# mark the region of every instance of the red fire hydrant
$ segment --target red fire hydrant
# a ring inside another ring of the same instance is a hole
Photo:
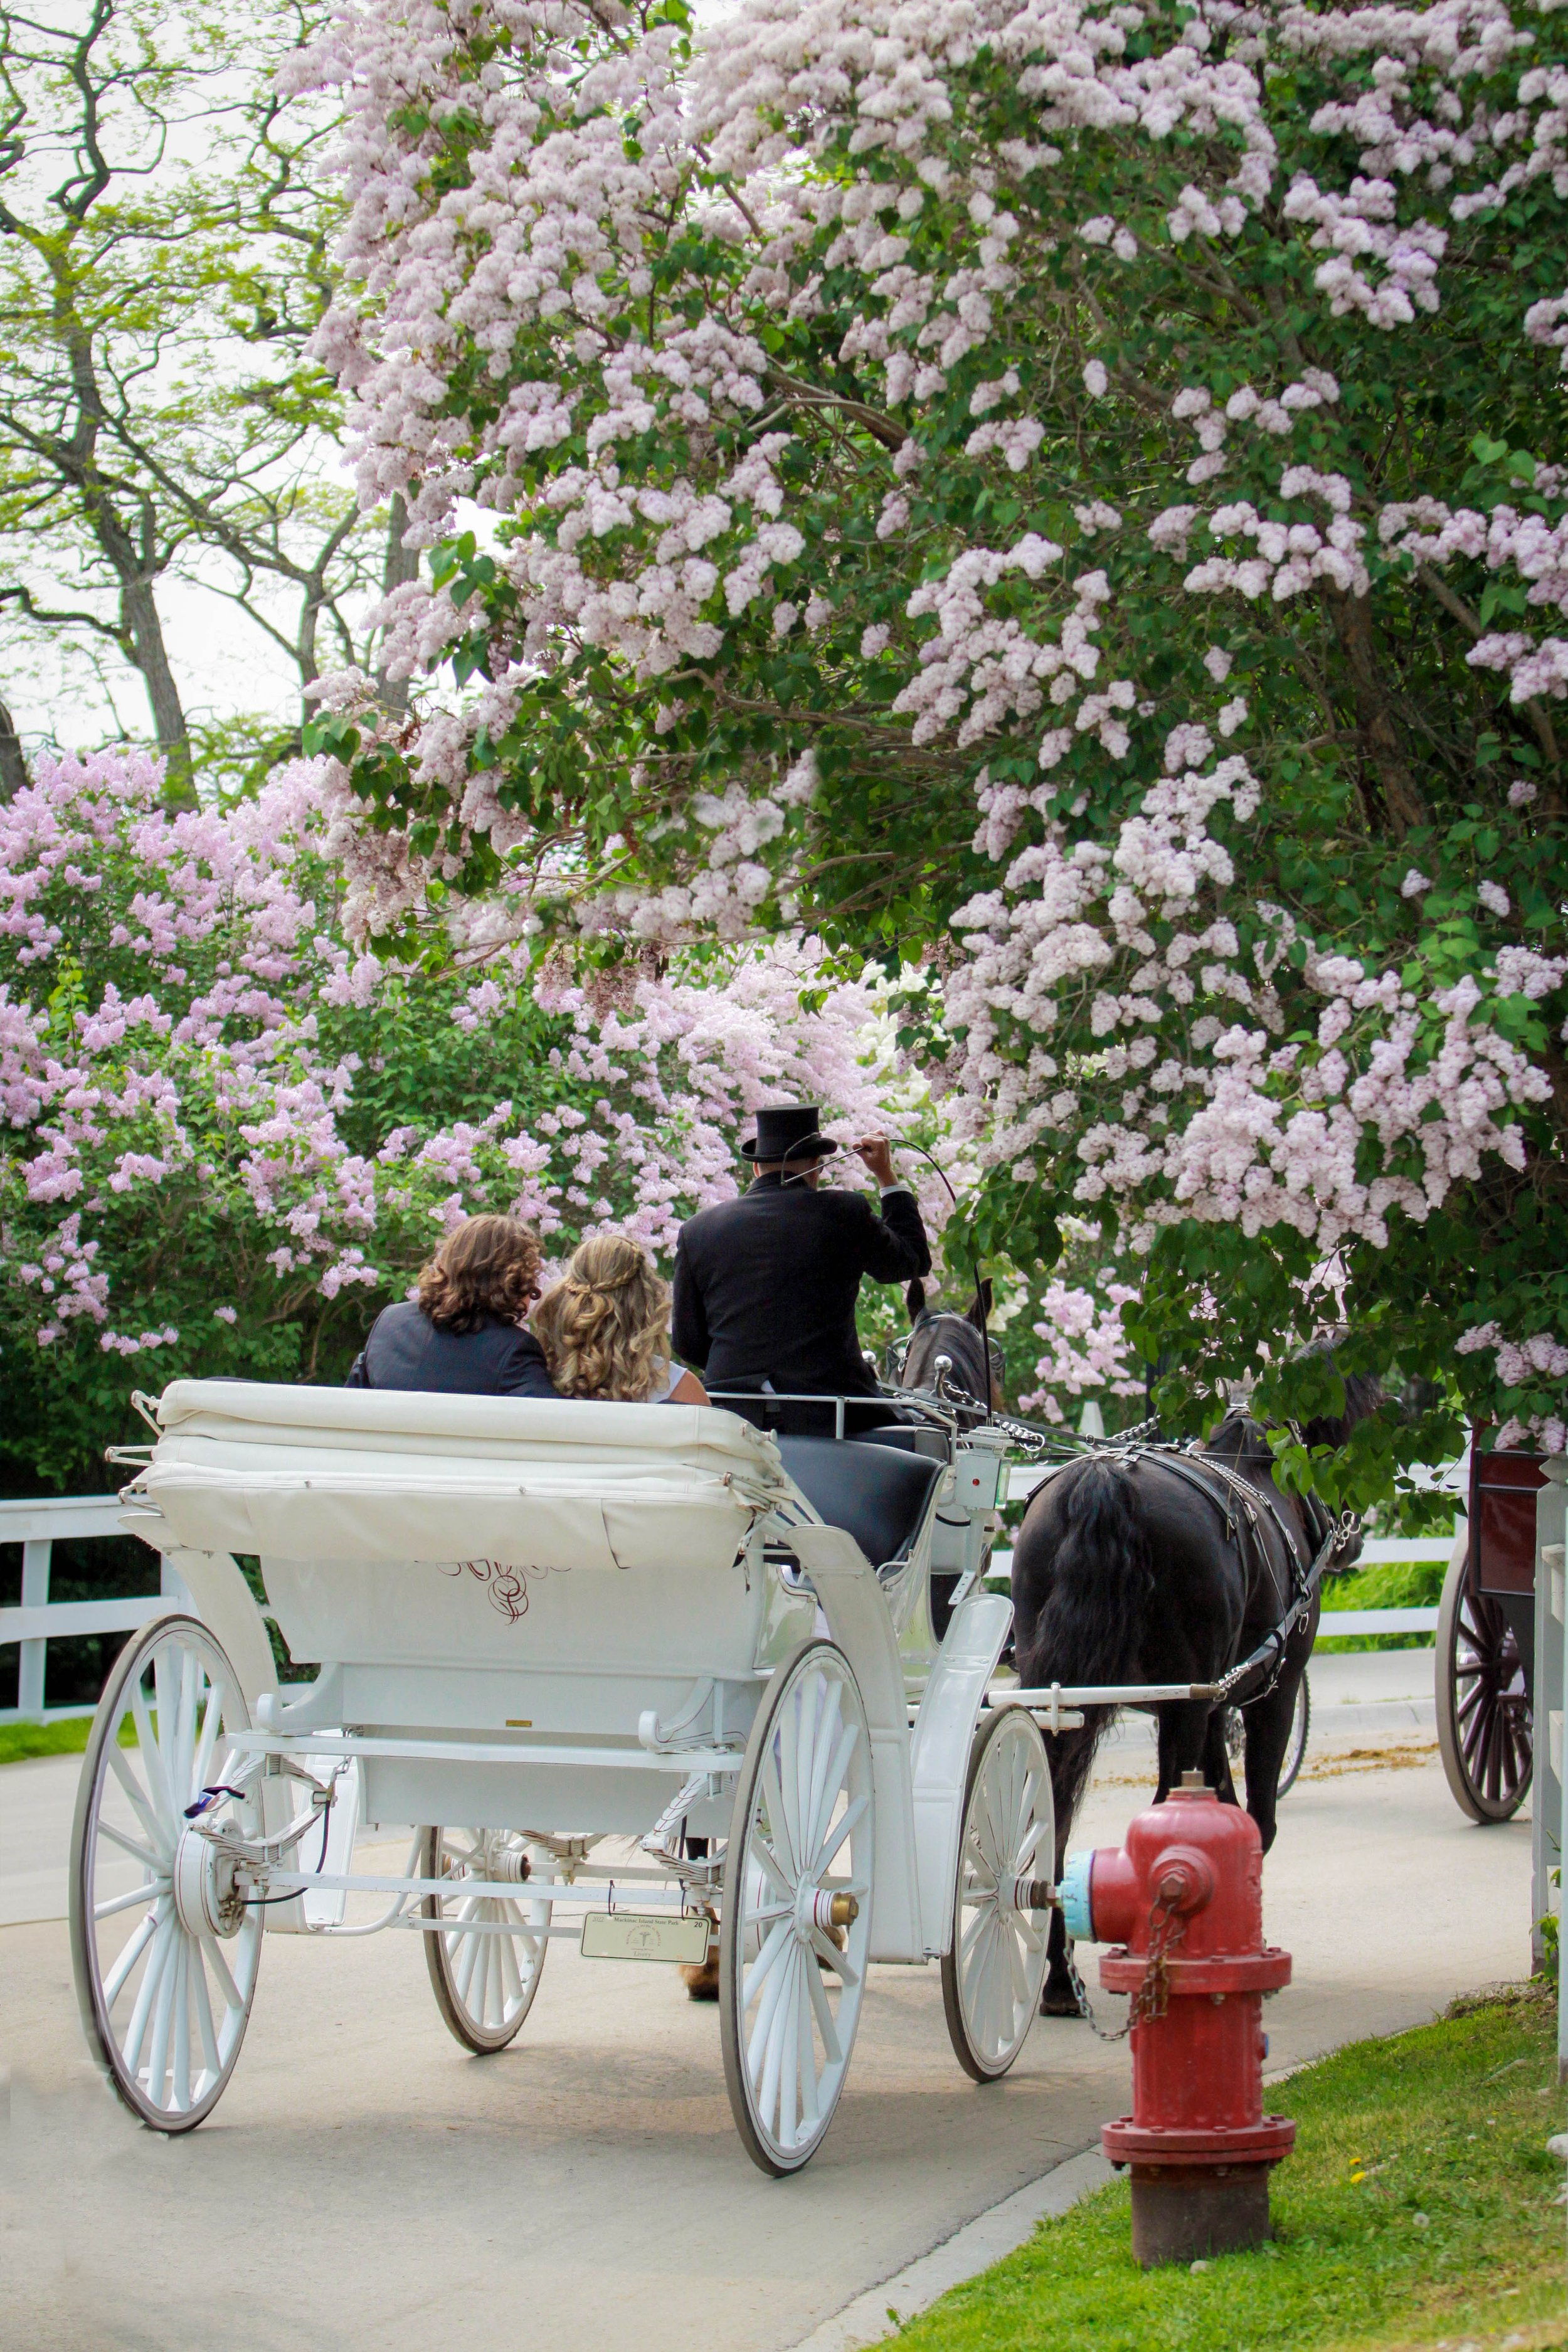
[[[1165,1801],[1134,1819],[1124,1848],[1069,1855],[1060,1895],[1069,1935],[1121,1946],[1100,1960],[1103,1987],[1132,1995],[1133,2113],[1102,2127],[1103,2150],[1113,2164],[1131,2169],[1132,2252],[1144,2267],[1258,2245],[1269,2237],[1268,2173],[1294,2145],[1295,2123],[1262,2108],[1262,1995],[1289,1981],[1290,1956],[1263,1943],[1261,1895],[1262,1849],[1258,1826],[1244,1811],[1225,1803],[1192,1772]]]

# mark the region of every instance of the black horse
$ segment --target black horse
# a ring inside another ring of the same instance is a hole
[[[979,1287],[974,1302],[967,1311],[927,1307],[922,1285],[917,1280],[907,1286],[906,1302],[912,1327],[899,1375],[899,1386],[910,1389],[936,1389],[952,1402],[960,1395],[973,1401],[972,1406],[959,1408],[958,1418],[964,1426],[984,1419],[1002,1403],[1002,1350],[987,1335],[986,1325],[992,1305],[992,1285],[987,1277]],[[947,1358],[945,1368],[938,1360]]]
[[[1302,1574],[1331,1529],[1328,1512],[1314,1496],[1301,1500],[1275,1487],[1272,1454],[1262,1426],[1238,1409],[1227,1415],[1205,1450],[1177,1458],[1153,1451],[1080,1457],[1052,1476],[1032,1499],[1014,1550],[1012,1579],[1017,1671],[1024,1686],[1214,1683],[1262,1643],[1286,1615]],[[1275,1837],[1278,1789],[1300,1681],[1316,1634],[1317,1595],[1290,1636],[1272,1686],[1241,1692],[1247,1804],[1268,1850]],[[1225,1739],[1225,1708],[1203,1700],[1158,1705],[1158,1803],[1184,1772],[1197,1769],[1226,1802],[1237,1802]],[[1081,1728],[1047,1737],[1056,1812],[1058,1876],[1097,1746],[1117,1710],[1087,1706]],[[1382,1402],[1376,1381],[1348,1376],[1343,1413],[1310,1422],[1302,1433],[1309,1444],[1335,1446]],[[1045,2013],[1077,2015],[1061,1912],[1052,1912]],[[1360,1538],[1351,1537],[1329,1562],[1342,1569],[1360,1552]],[[1206,1460],[1232,1475],[1241,1493],[1223,1475],[1202,1470]]]

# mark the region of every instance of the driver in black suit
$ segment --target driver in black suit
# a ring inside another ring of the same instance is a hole
[[[744,1194],[700,1213],[681,1227],[675,1262],[672,1337],[677,1354],[701,1371],[709,1391],[876,1396],[877,1382],[861,1352],[854,1317],[861,1279],[904,1284],[931,1272],[930,1249],[915,1197],[896,1177],[886,1138],[867,1138],[855,1148],[881,1189],[879,1211],[861,1193],[818,1188],[824,1163],[838,1147],[820,1133],[816,1106],[787,1106],[759,1110],[756,1139],[740,1146],[755,1172]],[[831,1410],[797,1405],[732,1410],[783,1433],[832,1434]],[[846,1423],[846,1433],[897,1418],[887,1406],[863,1409]]]

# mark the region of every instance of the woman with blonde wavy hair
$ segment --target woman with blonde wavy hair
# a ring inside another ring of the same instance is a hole
[[[670,1360],[668,1328],[670,1293],[639,1244],[622,1234],[604,1234],[584,1242],[574,1254],[564,1276],[543,1297],[531,1318],[556,1392],[564,1398],[653,1402],[706,1403],[706,1391],[693,1374]]]

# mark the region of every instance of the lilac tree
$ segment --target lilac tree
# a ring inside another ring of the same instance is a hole
[[[1332,1402],[1335,1374],[1291,1345],[1335,1318],[1351,1325],[1342,1363],[1426,1377],[1433,1409],[1400,1432],[1366,1423],[1344,1491],[1385,1486],[1392,1459],[1451,1447],[1458,1405],[1560,1446],[1568,1336],[1561,868],[1568,570],[1562,367],[1568,355],[1568,19],[1520,0],[1315,10],[1289,0],[742,0],[695,47],[682,0],[603,9],[563,0],[363,0],[300,68],[347,110],[345,287],[315,346],[351,394],[363,498],[405,495],[429,566],[387,615],[420,723],[394,736],[345,678],[320,719],[366,815],[349,854],[363,920],[416,923],[452,881],[507,889],[521,936],[654,945],[807,928],[884,967],[927,959],[942,984],[905,991],[905,1043],[961,1095],[993,1172],[973,1223],[986,1246],[1048,1266],[1066,1215],[1095,1217],[1139,1285],[1124,1318],[1170,1412],[1194,1413],[1226,1380],[1262,1374],[1264,1403],[1296,1412]]]
[[[0,1093],[8,1135],[0,1163],[0,1368],[7,1400],[0,1452],[44,1480],[97,1479],[104,1441],[127,1432],[130,1391],[182,1374],[339,1379],[375,1309],[402,1294],[448,1221],[484,1207],[530,1217],[558,1258],[605,1223],[631,1231],[664,1255],[683,1216],[734,1190],[736,1134],[759,1102],[808,1093],[828,1107],[839,1135],[873,1124],[933,1144],[962,1184],[963,1162],[919,1087],[899,1070],[889,1027],[866,988],[836,982],[814,948],[780,944],[576,982],[556,967],[533,980],[526,953],[475,955],[467,933],[485,929],[485,909],[456,908],[447,942],[412,964],[353,948],[342,938],[332,815],[315,770],[298,761],[231,814],[167,808],[155,759],[121,752],[49,762],[0,813]],[[940,1223],[946,1194],[927,1172],[926,1210]]]

